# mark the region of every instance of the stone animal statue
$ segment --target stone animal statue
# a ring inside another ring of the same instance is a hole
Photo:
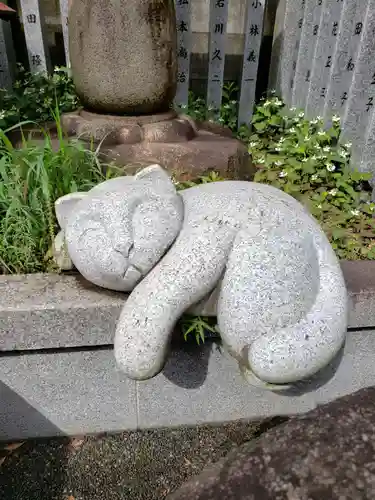
[[[249,442],[234,450],[218,463],[211,466],[166,498],[170,500],[316,500],[373,500],[375,496],[375,388],[371,387],[329,403],[303,415],[292,418],[286,423],[273,428],[261,435],[259,439]]]
[[[344,343],[347,323],[347,294],[339,263],[326,237],[317,223],[296,200],[281,191],[267,185],[242,181],[225,181],[199,185],[178,193],[166,172],[159,165],[151,165],[135,175],[110,179],[96,186],[87,193],[73,193],[56,201],[56,215],[65,236],[69,256],[77,269],[87,280],[101,287],[130,293],[118,321],[114,344],[117,363],[129,377],[140,380],[152,377],[162,369],[166,359],[172,331],[179,317],[192,305],[206,297],[216,286],[220,287],[217,308],[218,326],[224,345],[253,378],[256,383],[286,385],[312,376],[331,361]]]

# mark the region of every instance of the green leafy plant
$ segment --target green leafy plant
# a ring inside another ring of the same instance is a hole
[[[206,183],[223,181],[226,179],[222,177],[218,173],[214,171],[210,171],[205,175],[199,177],[195,180],[185,181],[174,181],[177,190],[181,190],[199,185],[200,184],[206,184]]]
[[[39,123],[47,122],[53,120],[53,111],[57,103],[59,112],[68,112],[76,109],[79,105],[79,101],[75,91],[73,82],[68,73],[66,68],[55,68],[54,72],[51,76],[40,73],[34,74],[27,72],[20,66],[17,78],[14,84],[13,89],[9,91],[4,89],[0,89],[0,102],[1,106],[0,119],[0,128],[4,130],[23,121],[28,120]]]
[[[188,341],[189,336],[193,335],[198,345],[205,342],[207,331],[216,336],[218,333],[217,326],[210,323],[210,320],[212,323],[212,318],[205,317],[199,316],[189,316],[185,315],[180,321],[180,324],[185,341]]]
[[[375,259],[375,220],[374,215],[375,205],[371,200],[371,188],[368,182],[372,174],[355,171],[349,164],[351,143],[340,144],[340,117],[333,116],[330,128],[323,128],[323,120],[319,117],[308,121],[302,111],[286,108],[281,100],[276,97],[263,100],[257,108],[252,120],[253,132],[249,138],[249,151],[257,168],[254,181],[270,184],[288,193],[303,203],[321,224],[338,256],[343,259]]]
[[[24,140],[22,149],[15,149],[4,132],[0,130],[0,274],[16,273],[20,274],[56,270],[48,252],[58,229],[54,211],[54,202],[59,196],[80,190],[84,191],[89,189],[99,182],[118,173],[109,165],[105,170],[99,162],[96,151],[87,149],[78,141],[66,142],[62,136],[61,128],[58,121],[59,149],[54,152],[49,134],[45,134],[44,144],[38,146]]]
[[[179,106],[179,111],[186,114],[199,121],[204,121],[208,120],[216,122],[231,129],[236,132],[237,128],[238,102],[237,98],[239,90],[237,84],[234,82],[228,82],[224,84],[222,94],[222,102],[220,108],[216,110],[213,106],[208,106],[203,98],[195,95],[192,91],[189,91],[188,104]]]

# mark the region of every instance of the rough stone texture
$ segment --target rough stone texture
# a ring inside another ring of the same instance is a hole
[[[5,459],[1,466],[0,499],[9,500],[161,500],[208,464],[217,461],[233,448],[255,437],[267,427],[276,424],[277,420],[264,423],[242,421],[218,426],[201,426],[124,432],[104,435],[29,441],[17,450],[3,450],[0,442],[0,461],[3,454]]]
[[[134,177],[128,176],[115,178],[100,184],[92,189],[88,194],[84,193],[79,201],[77,193],[69,194],[56,201],[56,214],[61,227],[65,230],[68,252],[75,266],[85,278],[98,286],[116,291],[130,291],[153,268],[173,242],[181,228],[183,217],[183,204],[167,174],[160,168],[154,169],[152,166],[143,170]],[[64,213],[67,206],[68,216]],[[78,203],[72,205],[72,199]]]
[[[122,144],[108,148],[102,148],[101,152],[103,161],[113,161],[119,168],[124,166],[127,172],[130,164],[147,165],[153,162],[162,164],[169,173],[175,178],[182,181],[187,180],[195,180],[200,176],[212,171],[218,172],[223,178],[252,180],[255,171],[245,145],[232,138],[221,136],[201,130],[193,140],[182,142],[162,143],[158,142],[150,143],[145,142],[134,144]]]
[[[112,344],[117,321],[128,295],[118,292],[112,292],[95,286],[85,280],[80,274],[35,274],[23,276],[12,275],[0,276],[0,294],[2,298],[0,306],[0,351],[47,349],[74,347],[100,346]],[[375,261],[355,261],[341,263],[349,295],[349,319],[348,326],[352,328],[365,327],[375,327]],[[209,296],[189,309],[188,313],[206,316],[217,316],[218,286]]]
[[[123,114],[153,113],[168,110],[173,100],[176,90],[177,67],[176,60],[176,25],[174,4],[173,0],[120,0],[116,2],[109,0],[75,0],[72,4],[69,15],[70,54],[73,78],[78,93],[86,108],[106,113]]]
[[[212,291],[224,273],[218,301],[218,324],[225,345],[241,364],[265,383],[288,384],[309,377],[328,364],[338,352],[344,341],[347,322],[347,295],[339,263],[323,232],[314,220],[295,199],[267,185],[230,181],[202,185],[184,191],[179,195],[165,172],[157,164],[140,171],[134,178],[124,177],[106,181],[89,192],[74,207],[69,194],[56,202],[57,217],[66,233],[68,252],[74,264],[87,280],[106,288],[127,291],[135,287],[122,310],[115,335],[115,355],[119,365],[130,378],[143,379],[152,377],[163,368],[174,324],[185,311]],[[71,215],[64,213],[65,204]]]
[[[167,498],[171,500],[215,500],[222,497],[228,500],[265,500],[284,499],[307,500],[318,498],[322,500],[372,500],[375,495],[375,461],[374,457],[375,435],[375,388],[371,387],[332,402],[305,415],[291,419],[286,423],[272,429],[261,436],[258,440],[249,442],[229,454],[224,460],[208,469]]]
[[[173,111],[151,115],[125,116],[103,115],[79,110],[62,116],[62,125],[66,133],[89,143],[93,141],[97,144],[104,161],[113,161],[119,166],[128,169],[131,164],[141,165],[155,162],[163,164],[169,173],[180,180],[190,180],[213,170],[228,178],[251,179],[254,173],[250,158],[244,145],[234,138],[231,130],[209,121],[200,123],[185,115],[178,115]]]
[[[65,435],[76,435],[85,429],[87,433],[95,433],[107,430],[135,429],[137,425],[136,387],[135,382],[128,379],[116,369],[112,356],[108,356],[108,350],[93,351],[33,354],[1,358],[0,379],[0,440],[19,438]]]
[[[33,274],[24,276],[0,276],[0,294],[2,298],[0,306],[0,351],[47,349],[103,345],[112,343],[116,325],[125,297],[110,291],[98,288],[85,280],[80,276],[60,276],[56,274]]]
[[[335,50],[340,28],[340,17],[344,6],[339,2],[328,1],[323,3],[321,10],[321,16],[317,35],[312,36],[317,38],[314,52],[309,59],[311,71],[311,76],[308,78],[309,84],[308,94],[306,104],[306,112],[309,118],[314,118],[323,113],[331,71],[335,58]],[[305,58],[310,56],[303,51],[299,52],[300,57]],[[310,26],[309,37],[311,41],[311,34],[314,33],[314,26]],[[299,81],[300,85],[307,91],[307,83]]]
[[[217,346],[207,341],[204,346],[184,343],[183,348],[174,348],[162,373],[148,381],[136,382],[127,380],[116,368],[112,349],[79,350],[56,352],[16,353],[1,356],[0,373],[0,440],[16,440],[34,437],[65,435],[79,435],[96,432],[118,431],[138,428],[143,429],[173,427],[203,423],[216,423],[244,419],[261,419],[269,416],[301,413],[341,396],[375,384],[375,367],[373,354],[375,350],[375,331],[366,330],[361,332],[349,331],[343,354],[330,367],[320,372],[315,378],[292,391],[284,392],[265,391],[248,384],[241,375],[234,359]]]
[[[375,325],[375,261],[344,261],[341,263],[349,293],[349,326],[356,327],[367,327]]]

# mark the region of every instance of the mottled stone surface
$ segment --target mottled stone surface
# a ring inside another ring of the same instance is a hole
[[[227,178],[238,178],[250,180],[254,173],[251,159],[244,144],[234,138],[231,130],[209,121],[201,123],[196,122],[185,114],[178,115],[173,111],[148,115],[126,116],[105,115],[82,110],[62,115],[62,126],[67,135],[74,136],[89,144],[93,141],[98,149],[104,162],[113,162],[119,167],[125,168],[127,174],[132,173],[132,165],[147,165],[154,162],[161,163],[172,176],[179,180],[194,180],[210,171],[215,171]]]
[[[73,0],[69,15],[69,27],[70,53],[72,73],[77,92],[86,108],[100,112],[118,114],[126,114],[151,113],[169,110],[176,91],[176,28],[174,4],[173,0],[79,0]]]
[[[342,273],[334,252],[320,227],[298,202],[288,195],[269,186],[238,181],[229,181],[202,185],[177,193],[168,176],[157,164],[143,170],[134,177],[123,177],[104,182],[86,194],[74,205],[69,194],[56,202],[57,215],[66,233],[68,251],[72,261],[85,278],[100,286],[116,290],[133,290],[120,315],[115,338],[115,355],[119,365],[130,378],[143,379],[155,376],[164,366],[172,331],[177,320],[187,309],[205,297],[223,277],[218,300],[218,324],[224,344],[245,368],[265,383],[278,384],[292,383],[312,375],[328,364],[338,352],[344,341],[347,322],[347,295]]]
[[[196,127],[193,120],[187,118],[183,115],[178,116],[175,112],[171,110],[167,112],[147,115],[127,116],[106,115],[89,112],[84,109],[62,115],[62,126],[68,135],[77,135],[80,139],[97,143],[104,143],[105,145],[130,144],[145,142],[161,142],[165,143],[184,142],[193,139],[196,135]]]
[[[375,496],[375,460],[374,456],[375,436],[375,388],[371,387],[322,406],[303,416],[294,418],[283,424],[268,431],[257,440],[251,441],[232,452],[223,460],[205,471],[199,476],[168,497],[171,500],[215,500],[222,498],[229,500],[308,500],[318,498],[322,500],[372,500]]]
[[[102,147],[101,156],[104,162],[114,162],[119,168],[123,168],[127,174],[133,165],[147,165],[154,162],[162,164],[171,176],[181,181],[188,180],[195,180],[211,171],[217,172],[223,177],[229,179],[242,179],[251,180],[255,172],[251,159],[244,144],[237,140],[225,136],[221,136],[204,131],[199,131],[194,139],[188,141],[158,142],[144,142],[132,144],[120,144],[116,146]]]

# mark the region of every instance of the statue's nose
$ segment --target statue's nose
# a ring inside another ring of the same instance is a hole
[[[134,246],[132,242],[127,239],[126,240],[122,239],[119,239],[115,242],[114,247],[115,251],[127,258],[129,254]]]

